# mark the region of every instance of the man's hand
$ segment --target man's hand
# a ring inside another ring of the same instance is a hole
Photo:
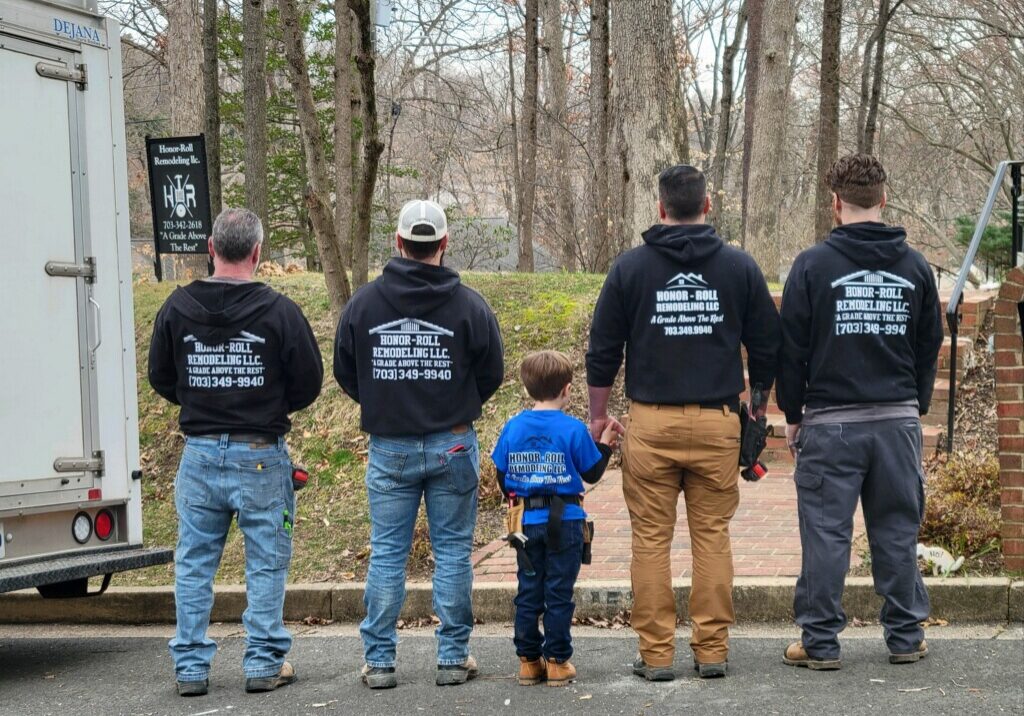
[[[591,435],[596,442],[605,442],[608,444],[604,439],[606,432],[610,431],[614,434],[620,435],[624,434],[625,430],[621,423],[616,418],[605,415],[598,417],[592,417],[590,423],[590,429]]]
[[[801,428],[801,424],[787,424],[785,431],[786,442],[792,456],[795,458],[797,454],[797,444]]]
[[[598,441],[599,442],[608,446],[613,450],[617,447],[618,437],[620,433],[619,431],[622,427],[615,419],[609,419],[602,432]]]

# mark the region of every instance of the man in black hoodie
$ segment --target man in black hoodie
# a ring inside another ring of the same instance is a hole
[[[310,326],[296,304],[252,277],[259,262],[263,232],[258,216],[244,209],[227,209],[217,218],[208,247],[214,263],[214,276],[175,289],[156,317],[149,355],[149,381],[159,395],[181,407],[179,422],[186,441],[174,489],[180,530],[175,558],[177,631],[169,646],[175,665],[178,692],[183,696],[205,695],[216,644],[206,636],[213,599],[213,582],[234,514],[245,539],[248,606],[243,618],[248,637],[243,662],[248,692],[270,691],[295,680],[294,668],[284,660],[292,640],[282,620],[295,510],[292,470],[284,438],[291,426],[288,415],[313,403],[324,381],[321,355]]]
[[[433,605],[439,618],[436,684],[458,685],[478,674],[468,643],[473,626],[471,561],[479,479],[479,450],[472,423],[481,415],[482,406],[500,386],[504,373],[502,345],[497,320],[482,297],[460,283],[459,275],[441,265],[449,237],[444,211],[431,201],[408,202],[399,215],[396,241],[400,257],[391,259],[378,279],[360,288],[345,308],[335,338],[334,375],[345,392],[361,405],[361,426],[370,436],[366,477],[371,521],[371,556],[364,599],[367,615],[361,626],[365,659],[361,680],[371,688],[393,688],[396,684],[397,621],[405,596],[405,570],[420,502],[425,501],[434,558]]]
[[[746,253],[726,245],[705,221],[710,205],[704,174],[690,165],[666,169],[659,178],[659,223],[643,234],[644,245],[622,254],[610,271],[595,309],[587,358],[591,429],[595,437],[614,419],[606,414],[609,395],[626,351],[625,390],[631,404],[623,451],[623,491],[632,526],[633,626],[639,637],[640,654],[633,672],[650,680],[672,680],[676,615],[670,560],[679,492],[684,493],[693,555],[693,582],[690,599],[695,666],[703,678],[725,676],[728,650],[728,628],[733,622],[732,587],[733,571],[728,525],[739,503],[739,397],[745,386],[741,344],[747,348],[750,386],[760,385],[767,395],[774,383],[779,339],[778,314],[760,269]]]
[[[928,412],[943,335],[939,299],[932,271],[923,256],[907,246],[904,229],[880,222],[886,200],[884,167],[872,156],[858,153],[837,160],[826,177],[834,193],[835,228],[824,243],[802,252],[795,260],[786,285],[782,305],[783,347],[780,360],[778,402],[787,419],[787,438],[797,458],[796,480],[803,560],[794,603],[797,624],[802,627],[802,640],[788,646],[783,658],[786,664],[817,669],[839,669],[840,648],[837,636],[847,623],[840,600],[849,566],[854,512],[859,498],[865,515],[876,592],[885,598],[880,617],[892,663],[915,663],[928,652],[920,622],[929,616],[929,600],[915,559],[917,536],[924,509],[921,416]]]

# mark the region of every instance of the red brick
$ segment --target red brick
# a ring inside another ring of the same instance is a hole
[[[1024,400],[1024,386],[1017,385],[996,386],[996,399],[1000,401],[1012,402]]]
[[[1022,425],[1023,421],[1010,417],[999,419],[997,425],[998,433],[1001,435],[1019,435],[1024,434],[1024,430],[1022,430]]]
[[[1001,491],[1000,496],[1001,504],[1024,504],[1024,487],[1001,485]]]
[[[996,385],[1024,384],[1024,368],[1020,367],[996,367]]]
[[[1002,505],[1002,518],[1005,523],[1012,521],[1024,523],[1024,505]]]
[[[1017,312],[1017,304],[1019,301],[1015,298],[1001,298],[995,302],[994,309],[997,315],[1012,315]]]
[[[1003,542],[1003,553],[1005,557],[1024,557],[1024,539],[1008,539],[1004,537]]]
[[[1000,478],[1000,483],[1002,487],[1008,487],[1012,488],[1019,487],[1024,487],[1024,472],[1019,468],[1020,462],[1020,455],[1015,456],[1004,456],[1007,457],[1014,457],[1018,458],[1017,463],[1017,469],[1002,466],[1002,455],[1000,461],[1001,465]],[[1024,501],[1018,498],[1018,501]]]
[[[994,318],[993,329],[996,334],[1015,334],[1020,335],[1018,328],[1018,317],[1014,315],[999,315]]]
[[[994,337],[994,346],[997,351],[1004,350],[1019,353],[1024,342],[1020,333],[997,333]]]
[[[997,414],[1000,418],[1011,417],[1024,417],[1024,402],[1000,402],[997,406]]]
[[[1018,522],[1006,521],[1005,517],[1002,526],[1001,534],[1004,539],[1015,540],[1024,539],[1024,523]]]
[[[997,350],[994,356],[994,363],[997,369],[1000,367],[1013,367],[1021,365],[1021,354],[1019,351],[1003,350]],[[1018,336],[1018,344],[1021,345],[1021,340]],[[998,336],[1004,338],[1007,336]]]
[[[1000,452],[1024,452],[1024,436],[1018,435],[999,435],[999,448]]]

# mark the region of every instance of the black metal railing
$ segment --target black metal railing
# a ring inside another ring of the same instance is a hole
[[[960,309],[963,299],[963,292],[983,237],[1008,171],[1011,179],[1011,268],[1018,264],[1018,254],[1024,250],[1022,243],[1022,227],[1020,221],[1020,199],[1022,191],[1022,168],[1024,160],[1007,160],[999,163],[984,206],[976,226],[946,309],[946,318],[951,339],[948,408],[948,423],[946,439],[947,453],[952,451],[953,443],[956,400],[958,332],[961,319]]]

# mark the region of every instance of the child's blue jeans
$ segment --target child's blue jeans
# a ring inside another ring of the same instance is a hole
[[[533,659],[542,656],[549,660],[565,661],[572,657],[571,624],[575,608],[573,597],[574,587],[581,565],[583,553],[583,520],[565,520],[561,526],[561,539],[558,551],[547,549],[547,524],[523,526],[527,540],[525,551],[536,573],[529,577],[520,566],[518,573],[518,593],[515,599],[516,608],[514,641],[517,655]],[[542,617],[544,630],[543,635],[538,624]]]

